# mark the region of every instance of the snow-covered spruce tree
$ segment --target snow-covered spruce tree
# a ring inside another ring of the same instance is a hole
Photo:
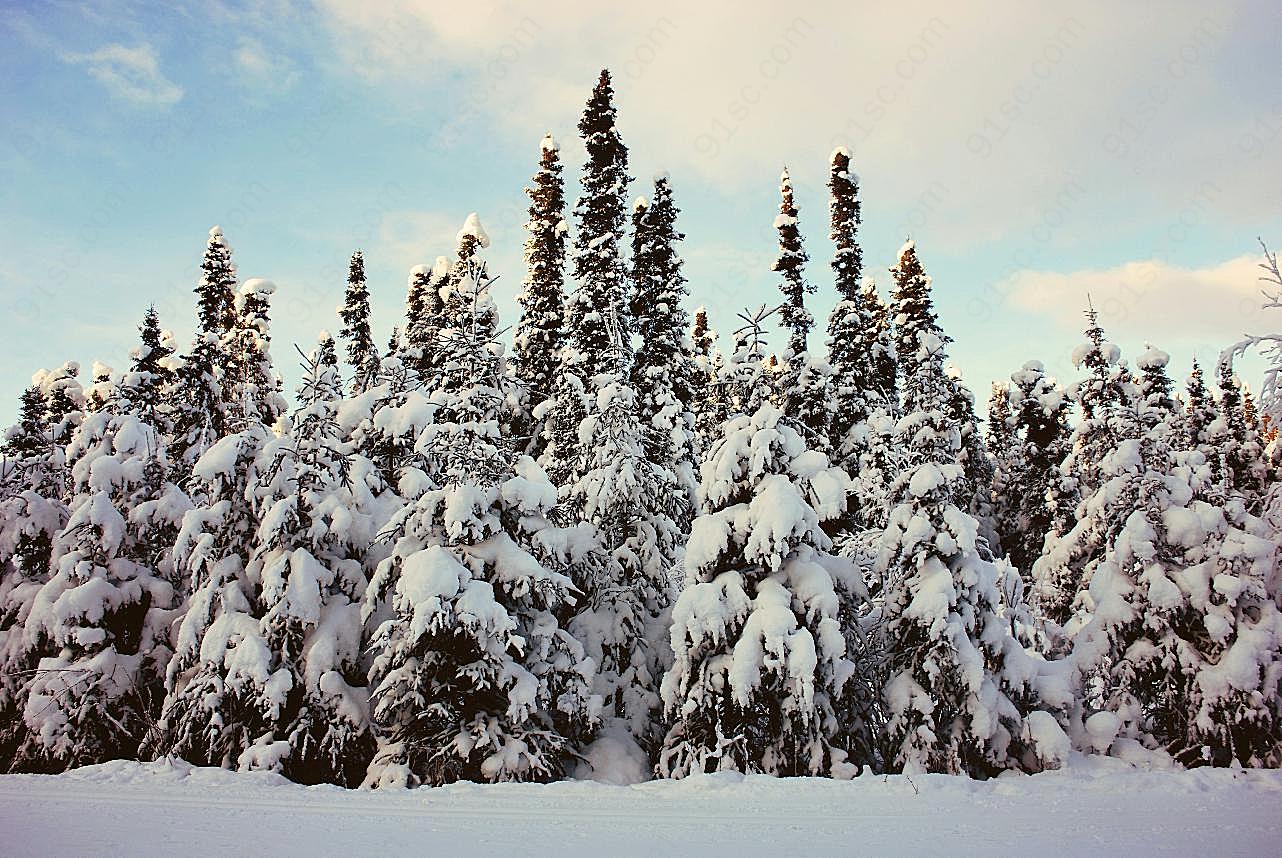
[[[177,633],[175,652],[166,669],[166,696],[155,736],[144,745],[146,756],[176,756],[198,765],[235,767],[255,740],[280,729],[293,683],[288,671],[276,666],[263,631],[259,581],[250,578],[246,569],[247,554],[259,525],[251,488],[259,483],[260,453],[269,440],[268,429],[255,419],[239,432],[222,438],[194,463],[189,488],[196,507],[186,513],[173,550],[177,569],[191,581],[192,593]]]
[[[567,297],[565,308],[566,340],[561,352],[560,374],[545,428],[545,449],[541,461],[551,478],[562,490],[581,479],[591,452],[581,445],[579,427],[588,414],[602,385],[597,376],[615,377],[627,367],[605,363],[616,339],[628,343],[630,328],[627,316],[627,286],[621,248],[624,238],[628,184],[628,151],[615,125],[617,116],[609,72],[604,69],[577,125],[588,153],[581,177],[582,193],[573,210],[578,223],[574,238],[573,271],[578,288]],[[619,325],[620,331],[611,332],[608,319]]]
[[[344,303],[337,312],[344,325],[339,334],[346,342],[346,357],[353,374],[350,390],[355,395],[365,392],[375,383],[380,365],[378,350],[373,340],[370,325],[370,294],[367,287],[363,253],[359,249],[351,256]]]
[[[666,778],[722,770],[788,775],[848,776],[858,771],[846,758],[854,737],[866,733],[866,725],[843,720],[856,666],[848,657],[842,624],[847,607],[867,596],[854,565],[829,553],[830,543],[819,524],[844,512],[850,478],[807,445],[793,423],[775,406],[767,403],[750,415],[740,414],[726,422],[723,437],[703,461],[700,491],[701,515],[695,520],[686,552],[687,585],[673,608],[671,634],[674,663],[663,679],[661,696],[672,722],[659,756],[657,772]],[[859,748],[852,763],[868,763],[867,748]]]
[[[1278,571],[1279,553],[1276,535],[1267,522],[1248,513],[1240,497],[1221,505],[1194,499],[1186,509],[1165,509],[1162,524],[1178,555],[1167,581],[1148,568],[1141,576],[1138,590],[1147,585],[1150,607],[1144,621],[1151,629],[1159,616],[1169,622],[1175,641],[1153,657],[1172,675],[1163,679],[1154,703],[1149,703],[1149,727],[1160,742],[1184,765],[1214,765],[1277,766],[1282,763],[1282,710],[1279,685],[1282,680],[1282,616],[1268,586]],[[1149,533],[1133,540],[1137,556],[1162,545]]]
[[[39,381],[47,406],[47,419],[52,443],[58,447],[65,447],[71,440],[84,417],[86,406],[85,393],[78,379],[80,368],[78,362],[68,361],[56,369],[38,373]],[[69,491],[69,487],[64,487],[64,492]]]
[[[828,353],[832,372],[829,432],[830,443],[839,461],[852,474],[857,474],[859,439],[850,434],[863,425],[881,400],[880,392],[876,390],[874,356],[866,351],[868,329],[875,325],[863,300],[862,251],[857,239],[861,218],[861,205],[858,196],[858,178],[850,169],[850,155],[843,147],[832,152],[830,160],[830,236],[836,248],[832,264],[838,301],[828,320]]]
[[[1230,361],[1222,361],[1218,367],[1219,403],[1219,418],[1210,428],[1211,442],[1218,452],[1218,460],[1211,470],[1221,482],[1223,494],[1227,497],[1240,494],[1251,510],[1257,511],[1267,488],[1267,469],[1264,463],[1263,448],[1257,432],[1247,424],[1243,406],[1242,389]]]
[[[1058,485],[1053,487],[1060,511],[1053,515],[1051,536],[1033,567],[1034,597],[1044,618],[1062,626],[1072,615],[1077,594],[1088,584],[1087,567],[1097,561],[1103,545],[1110,541],[1116,522],[1107,526],[1099,519],[1099,509],[1089,515],[1092,520],[1083,524],[1085,510],[1081,508],[1109,478],[1103,461],[1126,439],[1135,439],[1143,433],[1134,404],[1138,397],[1120,360],[1120,348],[1105,340],[1095,309],[1087,310],[1087,341],[1073,350],[1074,365],[1087,368],[1089,376],[1073,385],[1069,392],[1080,411],[1080,420],[1070,439],[1069,452],[1061,464]],[[1063,507],[1078,498],[1071,522],[1063,519]]]
[[[619,342],[614,349],[621,356],[608,359],[610,364],[622,367],[617,374],[599,373],[593,381],[598,388],[596,402],[580,428],[586,453],[584,475],[565,489],[565,504],[575,517],[596,527],[609,561],[594,568],[583,583],[590,600],[570,625],[598,666],[596,689],[606,702],[605,715],[618,721],[648,752],[660,737],[653,735],[659,714],[658,682],[668,660],[664,638],[668,609],[673,598],[672,565],[683,533],[670,512],[673,495],[686,491],[672,471],[649,458],[656,445],[646,440],[656,429],[640,424],[635,391],[628,382],[626,346]]]
[[[805,294],[815,292],[815,287],[805,280],[804,267],[809,258],[803,247],[793,189],[789,173],[786,167],[780,177],[780,208],[773,224],[778,234],[778,255],[772,267],[773,271],[781,275],[780,287],[783,297],[780,313],[781,322],[789,330],[787,346],[782,356],[782,369],[777,380],[777,401],[785,413],[797,419],[807,435],[808,446],[825,450],[828,440],[828,423],[827,388],[829,369],[808,354],[808,334],[815,321],[805,306]]]
[[[26,643],[42,655],[31,679],[23,715],[28,735],[15,763],[21,769],[53,771],[120,758],[134,758],[163,698],[163,672],[170,655],[168,636],[177,601],[167,554],[180,519],[191,505],[184,494],[164,478],[168,470],[163,437],[134,413],[102,410],[86,417],[67,448],[73,491],[70,518],[54,542],[51,577],[36,596],[25,622]]]
[[[1196,450],[1202,453],[1206,464],[1210,465],[1217,459],[1211,432],[1211,427],[1219,416],[1217,405],[1206,385],[1203,370],[1196,359],[1186,383],[1184,416],[1182,422],[1184,433],[1182,447],[1187,450]]]
[[[993,474],[993,464],[986,448],[974,407],[974,394],[965,384],[957,367],[949,366],[948,377],[952,384],[952,395],[950,399],[950,415],[957,425],[961,435],[961,454],[958,460],[963,469],[964,480],[959,486],[958,505],[976,518],[980,527],[978,548],[985,559],[991,559],[1000,547],[993,516],[993,507],[990,497]]]
[[[707,309],[701,306],[695,311],[694,322],[690,335],[693,351],[692,401],[695,414],[695,435],[698,458],[719,439],[721,426],[728,415],[724,388],[720,383],[724,368],[722,356],[716,345],[718,335],[709,327]]]
[[[459,780],[551,780],[560,777],[573,757],[577,740],[590,732],[592,716],[589,684],[591,665],[578,642],[561,628],[556,613],[575,600],[572,580],[535,559],[535,545],[545,538],[558,542],[546,517],[556,500],[556,491],[530,457],[515,457],[499,429],[505,377],[495,344],[495,317],[485,284],[473,276],[455,292],[466,301],[457,318],[479,321],[443,333],[444,385],[431,395],[436,417],[418,438],[417,469],[431,485],[394,517],[386,531],[397,539],[390,557],[381,562],[367,590],[363,612],[367,618],[384,617],[374,635],[375,660],[369,674],[380,745],[365,782],[371,785],[439,784]]]
[[[296,782],[359,785],[375,747],[368,717],[368,695],[360,667],[362,635],[361,605],[366,583],[361,560],[373,537],[369,509],[373,500],[361,473],[355,474],[333,414],[342,393],[333,339],[324,333],[318,346],[308,358],[289,432],[268,442],[261,451],[250,491],[256,506],[258,524],[246,570],[249,579],[259,581],[262,638],[270,654],[267,666],[273,685],[284,689],[284,703],[270,732],[258,738],[239,758],[240,767],[279,770]]]
[[[1001,529],[1001,545],[1006,555],[1019,571],[1029,593],[1033,588],[1032,566],[1041,554],[1046,539],[1058,522],[1071,522],[1077,498],[1063,489],[1060,467],[1068,451],[1070,431],[1068,418],[1071,402],[1062,386],[1052,377],[1047,375],[1041,361],[1030,361],[1012,375],[1009,389],[1009,441],[1012,452],[1010,468],[1000,486],[1002,495],[999,499],[994,485],[993,497],[1004,504],[1005,515]]]
[[[682,302],[689,296],[676,244],[685,237],[676,228],[677,209],[666,174],[655,178],[653,194],[646,205],[636,207],[633,222],[633,256],[631,274],[630,313],[635,331],[641,334],[631,365],[631,384],[637,395],[637,418],[646,431],[642,439],[649,445],[648,458],[671,476],[675,483],[667,513],[681,530],[687,528],[692,515],[696,482],[696,449],[693,383],[696,371],[687,334],[690,322]]]
[[[139,329],[141,343],[131,351],[131,366],[122,376],[119,391],[123,409],[138,416],[141,420],[155,429],[163,436],[171,436],[174,426],[175,405],[166,398],[175,380],[176,369],[179,365],[169,332],[161,330],[156,309],[150,306]]]
[[[220,438],[226,434],[227,409],[222,386],[230,367],[223,337],[236,325],[235,301],[237,286],[236,272],[231,257],[232,252],[220,228],[216,226],[211,229],[201,267],[202,275],[195,289],[198,299],[197,331],[190,349],[183,359],[178,378],[173,457],[182,472],[189,471],[192,464]]]
[[[274,368],[270,352],[270,300],[276,289],[275,284],[262,278],[255,278],[245,282],[240,288],[236,302],[236,327],[225,334],[225,350],[234,356],[224,382],[224,394],[227,405],[229,427],[237,428],[247,422],[256,420],[268,427],[272,427],[288,406],[281,392],[282,383]]]
[[[890,770],[964,773],[979,777],[1023,764],[1023,715],[1033,702],[1034,665],[998,612],[997,569],[981,558],[976,546],[978,522],[955,502],[966,476],[959,460],[962,450],[961,429],[951,410],[956,387],[945,371],[944,338],[935,325],[928,284],[910,245],[900,255],[897,297],[901,320],[898,355],[912,371],[903,376],[905,411],[896,428],[896,439],[907,460],[893,488],[898,502],[890,514],[875,567],[885,590],[884,625],[889,678],[883,690],[886,724],[885,763]]]
[[[940,348],[945,347],[950,340],[940,331],[931,294],[931,278],[925,273],[917,256],[914,241],[909,240],[900,249],[896,266],[890,269],[894,284],[889,311],[893,317],[893,331],[899,378],[903,380],[901,395],[902,413],[906,415],[922,410],[924,404],[916,399],[921,386],[908,380],[921,376],[920,365],[924,354],[919,344],[922,333],[927,332],[940,340]]]
[[[63,449],[53,444],[48,405],[41,383],[43,375],[38,374],[21,396],[19,421],[4,434],[0,460],[0,770],[8,771],[17,748],[27,738],[23,717],[28,681],[39,660],[40,650],[29,645],[25,636],[25,624],[38,593],[49,577],[54,538],[62,529],[70,513],[63,501],[65,474]]]
[[[1071,547],[1091,549],[1072,652],[1073,665],[1079,677],[1078,707],[1079,743],[1121,753],[1136,742],[1149,748],[1166,747],[1191,762],[1278,761],[1278,737],[1263,738],[1276,728],[1277,709],[1262,702],[1275,699],[1282,668],[1276,648],[1278,625],[1276,604],[1267,602],[1263,584],[1276,562],[1276,546],[1238,527],[1259,531],[1260,522],[1249,522],[1240,498],[1221,509],[1197,500],[1171,443],[1181,437],[1173,418],[1158,419],[1146,405],[1138,420],[1147,427],[1137,434],[1124,431],[1117,449],[1103,460],[1104,484],[1082,504],[1080,520],[1066,540]]]
[[[96,360],[91,366],[90,384],[86,391],[86,402],[85,409],[86,413],[94,413],[108,408],[118,394],[118,379],[113,368]]]
[[[439,345],[440,332],[445,323],[445,306],[441,291],[448,280],[449,260],[442,256],[437,258],[433,266],[419,265],[410,270],[406,306],[406,321],[400,349],[402,362],[414,370],[417,377],[425,380],[434,376],[440,364]]]
[[[496,327],[497,311],[492,302],[479,303],[468,293],[476,282],[489,282],[486,273],[487,264],[479,253],[490,246],[490,240],[476,212],[471,212],[456,235],[456,252],[441,292],[445,305],[443,324],[446,328],[461,329],[479,325],[484,328]],[[476,314],[487,314],[494,318],[476,318]],[[429,389],[436,389],[436,384],[429,384]]]
[[[420,379],[412,367],[413,355],[390,349],[382,360],[376,382],[369,390],[342,403],[337,414],[343,435],[349,437],[354,449],[374,465],[382,485],[396,489],[411,462],[415,441],[425,424],[431,420],[430,409]]]
[[[568,225],[565,219],[565,198],[558,144],[549,133],[540,143],[540,166],[526,192],[530,199],[529,218],[525,226],[528,235],[524,247],[527,273],[518,299],[521,315],[514,334],[512,363],[515,375],[523,388],[525,417],[515,429],[519,436],[529,438],[527,451],[537,458],[543,447],[544,403],[549,400],[559,374],[559,352],[564,339],[564,273]]]
[[[995,526],[1005,553],[1009,558],[1010,550],[1008,543],[1021,531],[1017,509],[1017,499],[1009,494],[1009,487],[1022,467],[1022,450],[1015,435],[1014,419],[1011,413],[1011,387],[1007,384],[996,382],[991,385],[986,424],[986,448],[992,458],[993,474],[988,490]]]
[[[1140,372],[1137,379],[1138,397],[1145,411],[1147,425],[1155,425],[1159,422],[1168,422],[1172,428],[1178,428],[1180,403],[1173,394],[1174,384],[1168,373],[1166,368],[1170,360],[1170,355],[1149,343],[1136,360],[1136,367]]]

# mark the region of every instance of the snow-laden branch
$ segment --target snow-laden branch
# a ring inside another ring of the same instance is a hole
[[[1239,356],[1254,351],[1263,356],[1267,364],[1260,393],[1260,410],[1275,423],[1282,422],[1282,330],[1277,332],[1258,334],[1248,334],[1221,353],[1220,362],[1230,361]],[[1263,309],[1282,309],[1282,277],[1276,252],[1271,252],[1264,241],[1259,239],[1266,260],[1258,265],[1264,273],[1259,279],[1270,286],[1260,289],[1264,299]]]

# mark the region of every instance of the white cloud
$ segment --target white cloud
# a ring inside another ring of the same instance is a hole
[[[1129,262],[1112,268],[1061,273],[1025,270],[1017,273],[997,287],[1005,294],[1011,307],[1029,314],[1043,316],[1070,330],[1082,329],[1082,313],[1089,297],[1110,337],[1135,343],[1147,338],[1168,338],[1172,341],[1226,345],[1245,332],[1259,327],[1262,319],[1258,255],[1246,255],[1204,268],[1184,268],[1153,260]]]
[[[299,74],[291,60],[282,53],[268,49],[261,41],[243,35],[238,41],[237,47],[233,54],[235,65],[245,83],[254,88],[276,92],[283,92],[291,88],[298,80]]]
[[[144,43],[132,48],[116,43],[111,43],[93,52],[84,54],[67,54],[62,58],[68,63],[85,66],[89,74],[105,86],[114,96],[139,104],[157,106],[171,106],[182,99],[184,90],[165,76],[160,69],[156,53],[150,44]]]
[[[816,4],[710,4],[661,2],[625,5],[552,2],[532,7],[505,0],[477,5],[403,0],[378,5],[352,0],[322,0],[337,58],[361,76],[405,83],[405,100],[448,74],[453,99],[434,145],[448,150],[495,125],[518,140],[536,141],[548,127],[568,138],[600,66],[613,69],[623,135],[634,151],[636,176],[667,167],[682,183],[694,175],[729,193],[770,181],[786,160],[799,184],[822,187],[827,154],[837,142],[849,145],[868,184],[865,197],[884,221],[947,236],[950,251],[1009,236],[1049,192],[1029,177],[1069,173],[1087,185],[1089,204],[1071,214],[1075,221],[1091,223],[1091,212],[1122,205],[1162,210],[1181,205],[1191,174],[1227,189],[1216,208],[1232,213],[1250,191],[1239,179],[1238,139],[1227,132],[1209,143],[1171,148],[1187,135],[1187,117],[1197,116],[1200,127],[1243,128],[1274,99],[1267,72],[1225,81],[1221,60],[1250,14],[1231,5],[1173,4],[1156,18],[1143,8],[1089,1],[1053,10],[1038,4],[999,2],[981,14],[945,2],[865,5],[845,1]],[[1251,169],[1254,176],[1282,170],[1282,149],[1273,148]],[[917,200],[935,186],[944,188],[939,202],[923,212]]]

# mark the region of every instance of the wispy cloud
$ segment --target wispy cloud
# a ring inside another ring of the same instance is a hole
[[[245,84],[255,89],[276,92],[283,92],[293,87],[299,78],[299,74],[293,62],[285,54],[270,49],[257,39],[243,36],[239,40],[233,56],[236,68]]]
[[[1071,329],[1079,329],[1089,296],[1110,336],[1135,340],[1160,334],[1174,338],[1214,343],[1224,343],[1259,324],[1261,309],[1258,256],[1246,255],[1204,268],[1185,268],[1154,260],[1134,261],[1110,268],[1061,273],[1027,270],[1013,275],[1003,286],[1012,307],[1029,313],[1044,316]]]
[[[170,106],[181,100],[184,94],[183,88],[167,78],[161,70],[155,49],[145,42],[133,48],[114,42],[90,53],[62,55],[65,62],[85,67],[91,77],[97,80],[114,96],[140,105],[157,106]]]

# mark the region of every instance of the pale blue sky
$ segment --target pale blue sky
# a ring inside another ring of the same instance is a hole
[[[600,67],[614,69],[622,133],[632,152],[636,195],[659,169],[670,173],[681,209],[693,304],[708,304],[716,327],[729,331],[739,307],[777,300],[771,272],[778,173],[786,162],[796,182],[820,325],[832,306],[824,177],[833,145],[848,145],[863,183],[865,270],[880,282],[908,232],[932,276],[955,362],[983,401],[990,381],[1037,357],[1068,382],[1087,290],[1111,335],[1132,358],[1148,338],[1172,353],[1181,379],[1194,353],[1207,361],[1240,332],[1268,326],[1255,301],[1256,235],[1282,246],[1282,9],[1275,3],[1057,4],[994,4],[962,12],[943,2],[887,9],[890,4],[652,4],[627,12],[596,4],[433,3],[279,2],[250,6],[203,1],[162,11],[139,3],[6,3],[0,7],[0,416],[7,423],[31,372],[70,359],[124,367],[142,311],[152,301],[184,344],[194,326],[193,287],[208,227],[223,226],[242,277],[269,277],[278,283],[273,352],[290,385],[298,376],[293,345],[336,323],[348,255],[359,246],[366,254],[379,340],[399,321],[408,268],[452,251],[453,235],[469,211],[478,211],[494,242],[489,254],[505,324],[515,322],[525,196],[544,131],[562,138],[572,199],[582,158],[573,128]]]

